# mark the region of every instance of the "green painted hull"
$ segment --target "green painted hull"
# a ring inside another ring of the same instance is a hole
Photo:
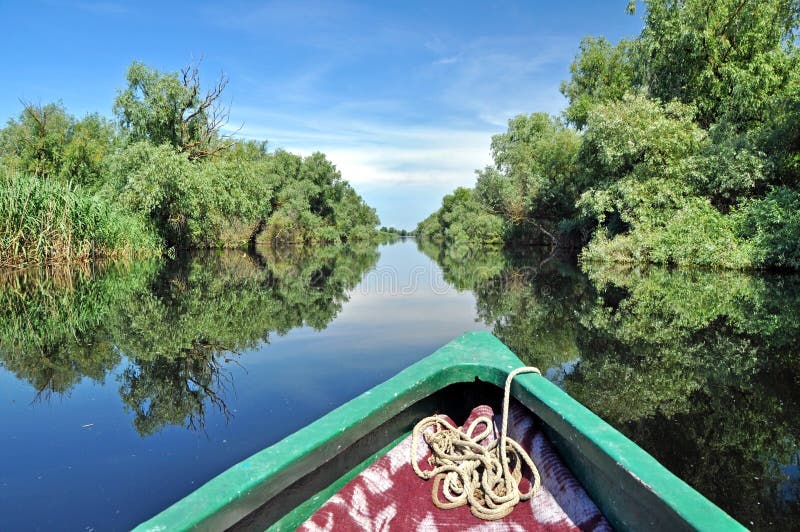
[[[523,363],[490,333],[476,332],[463,335],[412,366],[299,431],[234,466],[140,526],[137,531],[200,529],[217,530],[230,528],[290,530],[304,520],[351,477],[409,433],[415,422],[433,412],[452,413],[496,396],[509,372]],[[544,422],[547,434],[567,464],[612,525],[619,530],[745,530],[741,525],[658,463],[654,458],[540,375],[526,374],[516,378],[511,394]]]

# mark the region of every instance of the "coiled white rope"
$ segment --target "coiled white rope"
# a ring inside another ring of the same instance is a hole
[[[411,461],[416,474],[426,480],[433,478],[432,499],[435,506],[442,509],[450,509],[468,504],[473,515],[484,520],[497,520],[507,516],[519,502],[530,499],[540,489],[540,478],[538,470],[527,452],[515,441],[507,436],[508,414],[512,379],[522,373],[541,373],[536,367],[522,367],[511,372],[506,379],[502,411],[502,425],[500,438],[485,446],[478,443],[492,433],[492,420],[486,416],[477,417],[464,432],[440,415],[430,416],[420,421],[412,431]],[[419,434],[422,434],[432,453],[428,460],[433,469],[424,471],[419,467],[416,449]],[[522,460],[532,472],[534,480],[529,490],[523,493],[518,487],[522,476]],[[439,499],[440,484],[446,501]],[[479,426],[485,426],[483,430],[478,431]]]

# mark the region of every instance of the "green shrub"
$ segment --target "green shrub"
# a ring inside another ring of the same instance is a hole
[[[743,269],[755,266],[752,244],[738,237],[735,217],[722,214],[703,199],[690,198],[662,225],[655,226],[641,225],[626,233],[611,236],[605,231],[598,231],[582,253],[582,259],[586,261],[602,261],[640,263],[649,263]]]
[[[763,198],[745,201],[736,214],[739,234],[753,243],[755,261],[760,265],[768,267],[800,269],[800,193],[786,187],[776,187]]]

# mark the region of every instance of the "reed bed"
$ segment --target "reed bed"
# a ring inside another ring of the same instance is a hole
[[[158,238],[145,222],[128,213],[122,212],[109,202],[67,183],[12,173],[0,173],[0,267],[20,267],[32,264],[60,264],[86,261],[100,257],[127,258],[159,254]]]

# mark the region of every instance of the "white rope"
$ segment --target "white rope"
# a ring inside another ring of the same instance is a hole
[[[539,491],[540,477],[537,469],[527,452],[515,441],[507,436],[508,415],[511,381],[521,373],[541,373],[536,367],[523,367],[514,370],[508,376],[505,384],[500,438],[485,446],[478,443],[492,433],[492,420],[486,416],[477,417],[464,432],[440,415],[430,416],[420,421],[412,431],[411,461],[416,474],[426,480],[433,478],[432,499],[435,506],[442,509],[454,508],[468,504],[473,515],[484,520],[497,520],[507,516],[520,501],[528,500]],[[423,436],[432,453],[428,460],[433,469],[424,471],[419,467],[416,449],[419,433]],[[533,473],[534,481],[527,492],[521,492],[519,486],[522,476],[522,460]],[[445,501],[439,499],[440,484]],[[483,430],[477,431],[483,425]]]

